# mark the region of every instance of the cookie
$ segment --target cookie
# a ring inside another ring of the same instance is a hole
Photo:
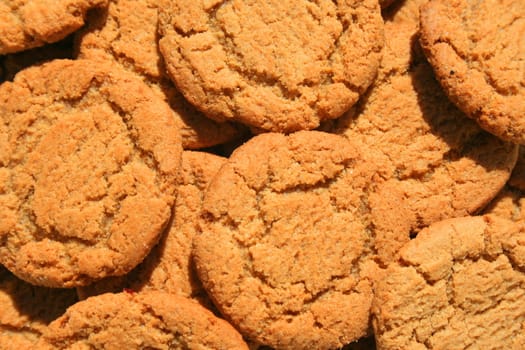
[[[415,235],[420,229],[445,218],[466,216],[477,212],[489,203],[504,186],[515,164],[518,150],[516,145],[502,140],[483,130],[450,102],[434,77],[432,69],[426,60],[418,43],[418,8],[426,0],[406,1],[385,15],[385,31],[386,39],[383,59],[377,79],[362,100],[334,124],[331,130],[351,140],[357,140],[363,144],[367,152],[379,153],[381,173],[385,180],[384,186],[396,189],[397,193],[388,192],[398,197],[394,202],[406,207],[406,215],[397,219],[395,230],[402,230],[407,235]]]
[[[236,137],[240,130],[234,123],[218,123],[207,118],[189,104],[177,90],[166,74],[164,64],[159,52],[157,41],[157,14],[158,0],[118,0],[110,2],[108,8],[92,12],[88,17],[89,25],[76,35],[76,45],[77,57],[87,59],[100,59],[115,62],[142,78],[160,96],[167,101],[175,112],[176,120],[181,133],[184,149],[194,149],[208,147],[226,142]]]
[[[523,349],[525,345],[525,292],[524,257],[525,227],[494,216],[452,218],[432,225],[423,231],[402,249],[396,262],[389,267],[384,279],[378,282],[375,289],[373,308],[373,323],[378,349],[496,349]]]
[[[354,104],[374,79],[380,59],[383,42],[383,26],[378,2],[373,0],[339,2],[325,1],[314,2],[299,0],[284,2],[275,0],[263,2],[249,1],[186,1],[162,0],[159,7],[159,44],[169,75],[186,98],[209,117],[219,121],[235,120],[261,131],[289,132],[316,128],[322,120],[337,118]]]
[[[109,0],[65,0],[61,1],[47,0],[35,0],[31,1],[25,0],[8,0],[0,2],[0,55],[22,51],[61,40],[84,25],[85,16],[88,10],[99,7],[107,6]]]
[[[192,300],[166,293],[151,292],[135,293],[104,294],[81,301],[68,309],[65,314],[50,324],[47,330],[37,344],[37,349],[69,349],[73,348],[118,349],[249,349],[239,333],[225,321],[216,317],[210,312]]]
[[[57,60],[19,72],[13,82],[5,82],[0,87],[0,262],[20,278],[38,285],[54,287],[75,287],[108,276],[125,274],[141,262],[158,240],[170,217],[174,201],[182,150],[180,139],[170,108],[141,81],[116,67],[85,60]]]
[[[49,323],[63,314],[69,306],[73,305],[77,300],[75,291],[70,289],[53,289],[34,286],[20,280],[10,273],[0,265],[0,348],[4,350],[28,350],[33,348],[34,343],[36,343]]]
[[[199,233],[194,238],[194,259],[197,271],[205,289],[220,311],[247,339],[279,349],[326,349],[339,348],[366,335],[369,328],[369,308],[372,296],[372,279],[380,276],[376,261],[392,253],[399,242],[406,237],[384,236],[377,229],[375,219],[385,217],[393,218],[403,214],[389,199],[389,193],[375,193],[375,187],[382,182],[369,155],[361,154],[359,146],[339,136],[316,131],[302,131],[288,135],[269,133],[256,136],[235,151],[214,178],[205,195]]]
[[[193,237],[197,229],[196,225],[201,211],[202,199],[205,190],[226,159],[209,153],[190,151],[185,151],[182,156],[181,179],[175,206],[175,214],[169,228],[164,234],[160,242],[140,265],[131,272],[125,276],[108,278],[85,287],[77,288],[80,298],[84,298],[106,292],[119,292],[126,288],[136,291],[153,290],[162,291],[196,299],[206,306],[211,306],[206,294],[197,278],[191,259],[191,250]]]
[[[503,1],[487,0],[478,1],[470,0],[432,0],[421,9],[421,43],[439,81],[453,102],[469,116],[478,122],[481,127],[503,139],[516,143],[525,144],[525,68],[523,64],[525,57],[525,46],[523,40],[525,28],[525,2],[521,0],[507,0]]]

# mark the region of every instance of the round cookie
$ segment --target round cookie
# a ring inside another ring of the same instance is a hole
[[[389,201],[389,193],[375,193],[375,187],[382,182],[375,172],[377,168],[370,154],[361,154],[359,146],[339,136],[316,131],[302,131],[288,135],[269,133],[256,136],[236,150],[212,181],[205,195],[199,233],[194,238],[194,259],[198,274],[206,290],[219,310],[249,340],[280,349],[326,349],[339,348],[366,335],[369,328],[369,308],[372,296],[372,279],[380,276],[377,263],[397,250],[396,246],[408,240],[408,236],[386,236],[376,228],[378,218],[403,216],[402,210]]]
[[[433,0],[421,8],[421,43],[439,81],[453,102],[469,116],[478,122],[481,127],[503,139],[525,145],[525,68],[523,64],[525,53],[524,33],[525,29],[525,2],[521,0],[506,0],[502,1],[490,0]]]
[[[26,350],[33,349],[33,345],[37,342],[49,323],[63,314],[69,306],[73,305],[77,300],[75,291],[70,289],[53,289],[33,286],[15,277],[0,265],[0,348],[4,350]]]
[[[185,151],[182,156],[181,179],[175,204],[175,214],[168,228],[158,244],[143,262],[127,275],[119,277],[111,277],[77,289],[80,299],[107,292],[119,292],[126,288],[136,291],[154,290],[166,292],[196,299],[206,306],[212,306],[195,272],[191,257],[191,250],[193,237],[197,229],[196,225],[201,212],[202,198],[207,187],[226,159],[209,153],[190,151]]]
[[[19,72],[13,82],[2,83],[0,89],[0,262],[19,277],[34,284],[55,287],[70,287],[82,285],[107,276],[125,274],[141,262],[158,240],[170,217],[174,201],[182,150],[180,139],[170,108],[141,81],[113,66],[85,60],[56,60],[49,63]]]
[[[237,120],[258,130],[285,132],[316,128],[322,120],[337,118],[357,101],[375,77],[383,44],[383,24],[377,0],[336,2],[325,0],[317,2],[298,0],[283,2],[276,0],[262,2],[245,0],[233,1],[185,1],[161,0],[159,7],[159,44],[169,75],[186,98],[209,117],[220,121]]]
[[[362,100],[332,126],[332,131],[362,143],[368,152],[379,152],[381,173],[385,180],[384,187],[396,189],[398,198],[394,201],[407,208],[407,214],[397,219],[394,229],[414,235],[422,228],[446,218],[470,215],[477,212],[491,201],[503,187],[509,177],[517,158],[518,146],[505,142],[481,129],[476,123],[468,118],[450,102],[433,75],[432,69],[425,59],[417,40],[419,6],[427,0],[405,1],[385,14],[385,49],[377,79]]]
[[[17,52],[40,46],[61,40],[84,25],[84,21],[87,11],[93,8],[107,6],[109,0],[63,0],[59,1],[51,0],[5,0],[0,3],[0,55]]]
[[[373,323],[378,349],[400,350],[423,349],[523,349],[525,345],[525,290],[524,257],[525,227],[494,216],[452,218],[436,223],[421,231],[419,235],[402,249],[396,262],[389,266],[384,278],[378,282],[374,291],[373,314]]]
[[[207,118],[187,102],[177,90],[166,74],[163,60],[160,55],[157,43],[158,39],[157,28],[158,18],[157,14],[158,0],[116,0],[110,2],[108,8],[94,11],[88,16],[89,25],[76,35],[76,54],[79,58],[90,59],[99,59],[114,62],[139,76],[160,96],[169,103],[173,110],[182,138],[183,148],[188,149],[204,148],[232,140],[239,134],[239,127],[232,123],[218,123]]]
[[[114,349],[229,349],[249,349],[239,333],[225,321],[216,317],[210,312],[192,300],[166,293],[149,291],[151,292],[135,293],[104,294],[81,301],[68,309],[64,315],[51,323],[37,345],[37,349],[69,349],[73,348]]]

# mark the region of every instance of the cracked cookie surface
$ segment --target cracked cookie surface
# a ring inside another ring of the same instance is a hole
[[[191,250],[193,237],[197,231],[197,222],[200,216],[203,197],[207,187],[226,159],[209,153],[190,151],[185,151],[182,156],[181,173],[181,180],[177,192],[177,198],[175,204],[175,214],[169,227],[163,235],[159,243],[139,266],[125,276],[108,278],[77,289],[81,299],[106,292],[119,292],[126,288],[136,291],[155,290],[167,292],[197,299],[205,306],[212,306],[196,274],[191,258]]]
[[[106,6],[109,0],[63,0],[59,1],[49,0],[2,0],[0,3],[0,55],[17,52],[40,46],[61,40],[71,33],[83,26],[85,17],[88,10],[93,8]]]
[[[54,289],[42,287],[37,287],[27,283],[17,278],[0,265],[0,348],[4,350],[31,350],[47,327],[47,325],[60,316],[65,312],[67,308],[77,302],[77,297],[75,291],[70,289]]]
[[[406,235],[417,233],[420,229],[445,218],[470,215],[478,211],[497,195],[509,177],[516,161],[518,148],[515,144],[503,141],[482,129],[451,103],[434,77],[432,69],[426,60],[418,43],[419,8],[426,0],[413,0],[396,5],[385,17],[385,41],[384,56],[379,69],[378,77],[361,101],[333,125],[331,130],[351,140],[358,140],[371,152],[379,153],[381,158],[381,172],[385,180],[384,186],[397,189],[397,203],[406,208],[406,215],[394,222],[393,230],[404,231]]]
[[[88,17],[89,25],[76,35],[76,49],[78,58],[93,59],[100,59],[114,62],[139,76],[156,92],[169,103],[173,110],[177,124],[180,130],[184,149],[195,149],[207,147],[226,142],[235,138],[239,133],[238,127],[231,122],[219,123],[209,119],[189,104],[175,87],[165,72],[165,68],[157,44],[158,38],[157,29],[159,0],[119,0],[110,2],[107,8],[94,11]]]
[[[337,118],[353,104],[372,82],[376,74],[383,42],[383,25],[377,0],[357,0],[338,2],[324,0],[317,2],[297,0],[284,3],[276,0],[262,2],[250,0],[194,1],[186,0],[182,1],[162,0],[159,9],[160,48],[171,78],[189,101],[211,118],[218,120],[236,120],[255,128],[269,131],[286,132],[316,128],[321,120]]]
[[[374,203],[388,200],[388,192],[382,195],[372,192],[379,181],[371,158],[361,154],[357,145],[339,136],[316,131],[301,131],[288,136],[272,133],[258,135],[237,149],[215,177],[205,194],[201,230],[194,238],[194,258],[197,271],[206,290],[220,311],[250,340],[281,349],[313,348],[318,349],[339,348],[366,335],[369,327],[369,311],[372,295],[371,284],[378,271],[375,259],[389,249],[386,245],[397,245],[396,236],[379,244],[373,232]],[[399,215],[394,205],[385,215]]]
[[[525,144],[525,2],[521,0],[507,0],[503,1],[489,0],[433,0],[421,8],[421,42],[440,82],[454,103],[486,130],[502,138],[516,143]]]
[[[389,267],[384,279],[378,282],[375,289],[373,308],[373,323],[378,349],[400,350],[425,349],[523,349],[525,345],[525,265],[524,255],[525,227],[494,216],[457,218],[441,221],[424,230],[401,250],[398,260]]]
[[[85,284],[107,276],[126,274],[142,260],[159,238],[170,217],[174,200],[182,150],[179,133],[174,123],[169,106],[156,96],[142,81],[115,67],[85,60],[58,60],[20,72],[13,81],[0,84],[0,262],[19,277],[37,285],[60,287],[71,287]]]
[[[248,350],[247,346],[238,332],[227,322],[216,317],[210,312],[192,300],[166,293],[149,291],[141,293],[134,293],[104,294],[86,299],[69,308],[64,315],[51,323],[37,345],[37,349],[64,349],[79,348],[102,349],[195,349],[222,350],[237,349]]]

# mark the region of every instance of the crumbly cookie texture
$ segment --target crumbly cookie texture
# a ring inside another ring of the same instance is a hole
[[[65,312],[67,308],[77,302],[77,297],[75,291],[71,289],[54,289],[34,286],[23,281],[17,278],[0,265],[0,348],[4,350],[31,350],[47,327],[47,325],[60,316]]]
[[[176,122],[180,130],[184,149],[195,149],[208,147],[230,141],[239,134],[239,129],[233,122],[219,123],[207,118],[187,102],[177,90],[165,72],[165,67],[158,48],[157,22],[158,0],[118,0],[110,2],[108,8],[92,12],[88,17],[89,25],[76,34],[76,57],[90,59],[99,59],[114,62],[142,78],[155,92],[169,103],[174,112]]]
[[[359,140],[368,150],[381,155],[380,168],[389,192],[393,196],[399,197],[394,201],[407,208],[406,215],[397,219],[397,225],[385,229],[406,230],[406,235],[417,233],[420,229],[445,218],[463,216],[475,213],[492,200],[505,184],[516,162],[518,147],[510,142],[506,142],[483,130],[450,102],[433,75],[432,68],[427,62],[417,41],[419,22],[419,8],[427,0],[407,1],[385,15],[385,49],[377,79],[362,100],[334,124],[332,130],[352,140]]]
[[[149,251],[157,242],[170,217],[174,201],[182,150],[179,133],[174,123],[171,109],[140,80],[113,66],[85,60],[57,60],[41,66],[27,69],[19,73],[13,82],[0,84],[0,262],[19,277],[37,285],[60,287],[71,287],[85,284],[107,276],[125,274],[142,261]]]
[[[524,254],[525,228],[512,222],[492,216],[449,219],[432,225],[424,230],[401,250],[398,260],[389,267],[385,276],[376,286],[373,307],[373,323],[378,349],[400,350],[423,349],[463,349],[468,348],[491,349],[523,349],[525,345],[525,296]]]
[[[359,97],[372,82],[376,74],[384,39],[382,22],[378,2],[373,0],[335,2],[324,0],[316,2],[297,0],[284,2],[276,0],[268,1],[184,1],[162,0],[159,9],[160,48],[170,76],[187,99],[211,118],[218,120],[236,120],[259,130],[286,132],[316,128],[321,120],[337,118],[357,101]]]
[[[123,293],[115,294],[109,293],[89,298],[70,307],[64,315],[50,324],[47,330],[36,345],[37,349],[69,349],[73,348],[116,349],[169,349],[248,350],[247,346],[238,332],[227,322],[216,317],[210,312],[192,300],[167,293],[149,291],[141,293]]]
[[[197,231],[197,222],[200,216],[204,192],[215,175],[227,159],[204,152],[185,151],[182,156],[181,175],[181,182],[179,186],[175,207],[175,215],[160,242],[140,265],[127,275],[119,277],[111,277],[84,287],[77,288],[79,297],[83,299],[87,297],[108,292],[119,292],[126,288],[136,291],[153,290],[163,291],[196,299],[206,306],[212,306],[195,272],[191,256],[192,240]]]
[[[525,47],[523,40],[525,33],[525,2],[521,0],[507,0],[503,1],[489,0],[478,1],[472,0],[433,0],[421,8],[421,42],[439,80],[452,101],[483,128],[499,137],[516,143],[525,144],[525,68],[523,64],[525,57]]]
[[[61,40],[84,25],[85,16],[89,9],[107,6],[109,0],[63,0],[59,1],[51,0],[2,0],[0,4],[0,55],[17,52],[40,46]]]
[[[395,232],[388,238],[374,233],[375,217],[398,217],[398,208],[389,201],[389,193],[375,193],[374,188],[382,180],[375,175],[376,167],[369,155],[361,154],[359,146],[339,136],[315,131],[302,131],[288,135],[269,133],[258,135],[237,149],[215,177],[206,193],[203,206],[204,214],[200,224],[202,232],[194,237],[194,258],[198,274],[205,288],[218,308],[248,339],[280,349],[328,349],[341,347],[366,335],[369,328],[369,310],[372,294],[372,279],[379,276],[376,262],[395,251],[397,246],[409,238],[395,236]]]

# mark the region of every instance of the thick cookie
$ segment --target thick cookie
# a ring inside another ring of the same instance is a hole
[[[103,349],[215,349],[220,350],[249,349],[239,333],[225,321],[216,317],[210,312],[192,300],[166,293],[151,292],[135,293],[104,294],[84,300],[69,308],[63,316],[52,322],[37,344],[37,349],[63,349],[80,348]]]
[[[140,77],[164,99],[168,101],[175,113],[176,121],[181,133],[183,145],[185,149],[203,148],[226,142],[236,137],[239,132],[238,127],[232,123],[218,123],[207,118],[188,103],[175,87],[166,74],[164,64],[158,49],[157,18],[158,0],[118,0],[110,2],[108,8],[92,12],[88,18],[90,24],[76,35],[76,49],[78,58],[107,60],[117,63]]]
[[[276,0],[262,2],[249,0],[223,1],[161,0],[159,9],[160,48],[170,76],[187,99],[209,117],[220,121],[236,120],[258,129],[285,132],[316,128],[322,120],[337,118],[356,102],[375,77],[383,44],[383,24],[377,0],[336,2],[325,0],[316,2],[297,0],[284,2]]]
[[[383,236],[376,228],[375,218],[385,217],[397,218],[403,214],[399,207],[389,201],[389,192],[375,193],[375,187],[382,181],[375,173],[377,167],[372,161],[370,154],[361,154],[359,146],[339,136],[315,131],[302,131],[288,135],[269,133],[256,136],[236,150],[212,181],[204,198],[201,232],[194,237],[194,258],[197,271],[206,290],[222,313],[250,340],[280,349],[325,349],[338,348],[366,335],[369,327],[369,308],[372,296],[371,280],[377,277],[376,261],[392,254],[400,243],[406,241],[409,237]]]
[[[70,289],[53,289],[33,286],[15,277],[0,265],[0,348],[4,350],[26,350],[33,349],[33,346],[38,340],[49,323],[63,314],[69,306],[73,305],[77,300],[75,291]]]
[[[166,231],[160,242],[140,265],[127,275],[119,277],[111,277],[77,289],[80,299],[106,292],[119,292],[126,288],[136,291],[155,290],[167,292],[197,299],[207,306],[211,305],[195,272],[191,257],[191,250],[193,237],[197,229],[196,225],[201,213],[202,200],[205,190],[226,159],[212,154],[202,152],[184,151],[182,158],[182,179],[178,191],[175,207],[175,214],[172,220],[170,228]]]
[[[84,20],[88,10],[97,7],[107,6],[108,0],[63,0],[59,1],[51,0],[5,0],[0,3],[0,55],[25,50],[61,40],[84,25]]]
[[[85,60],[58,60],[19,72],[13,82],[5,82],[0,87],[0,262],[19,277],[37,285],[63,287],[83,285],[106,276],[126,274],[140,262],[157,242],[171,215],[182,151],[179,134],[170,108],[141,81],[116,67]]]
[[[373,307],[373,322],[378,348],[392,350],[433,349],[523,349],[525,345],[525,253],[525,228],[495,216],[484,216],[449,219],[435,224],[424,230],[401,250],[398,260],[389,267],[384,278],[376,284]]]
[[[525,67],[522,63],[525,59],[525,2],[521,0],[433,0],[421,8],[421,36],[420,40],[439,81],[455,104],[469,116],[477,121],[481,127],[503,139],[525,145]]]
[[[385,16],[385,31],[386,39],[383,60],[376,80],[363,99],[342,118],[335,123],[334,131],[352,140],[357,140],[367,147],[365,152],[376,152],[381,155],[380,168],[385,181],[383,186],[396,189],[396,202],[407,207],[407,214],[397,219],[395,230],[403,230],[408,234],[415,234],[422,228],[436,221],[452,217],[464,216],[475,213],[492,200],[503,187],[509,177],[517,158],[518,146],[503,141],[481,129],[477,124],[468,118],[450,102],[433,75],[432,69],[425,59],[417,41],[419,8],[426,0],[405,2]]]

